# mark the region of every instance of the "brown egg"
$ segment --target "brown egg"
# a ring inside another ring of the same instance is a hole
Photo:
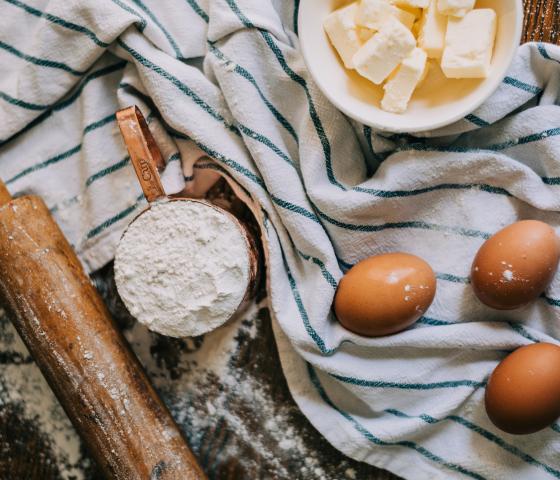
[[[560,242],[554,230],[548,225],[540,221],[524,220],[513,224],[499,231],[484,243],[475,257],[471,271],[471,280],[474,291],[481,302],[493,308],[503,310],[514,309],[533,301],[543,292],[553,279],[560,257]]]
[[[509,433],[516,434],[527,434],[536,432],[552,424],[560,415],[560,347],[549,343],[537,343],[519,348],[509,355],[495,368],[486,386],[485,403],[487,413],[491,421],[499,428]]]
[[[436,283],[434,272],[426,262],[414,255],[403,253],[393,253],[369,257],[361,261],[349,270],[339,283],[334,302],[335,313],[340,323],[349,330],[365,336],[379,336],[391,334],[403,330],[418,319],[428,309],[435,295]]]

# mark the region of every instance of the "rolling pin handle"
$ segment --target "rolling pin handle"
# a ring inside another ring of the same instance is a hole
[[[158,147],[150,131],[146,121],[140,110],[135,106],[130,106],[117,112],[116,116],[119,127],[130,156],[131,161],[147,201],[150,203],[167,198],[167,196],[162,185],[158,169],[164,167],[165,163]]]
[[[11,195],[7,189],[4,183],[0,180],[0,207],[8,203],[12,200],[12,196]]]

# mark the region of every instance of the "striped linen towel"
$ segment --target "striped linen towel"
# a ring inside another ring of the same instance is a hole
[[[560,276],[540,300],[521,311],[495,312],[476,302],[468,283],[469,265],[482,242],[501,227],[519,219],[534,218],[560,228],[560,47],[532,43],[521,47],[508,75],[492,98],[474,113],[446,129],[419,136],[382,134],[348,120],[319,93],[307,73],[297,46],[297,0],[0,0],[0,174],[14,194],[41,194],[90,271],[110,261],[122,230],[145,204],[112,115],[120,107],[137,103],[147,115],[168,163],[164,180],[169,192],[185,187],[181,162],[189,176],[195,159],[204,154],[215,160],[196,165],[195,177],[220,172],[233,177],[258,204],[268,248],[269,293],[280,357],[292,394],[305,415],[334,446],[350,456],[414,479],[529,479],[560,478],[560,425],[523,438],[507,435],[490,425],[483,408],[485,380],[506,351],[536,341],[556,341],[560,334]],[[438,274],[437,299],[425,316],[407,331],[385,338],[369,339],[350,334],[337,323],[330,309],[337,282],[345,270],[365,256],[398,250],[414,253],[427,260]]]

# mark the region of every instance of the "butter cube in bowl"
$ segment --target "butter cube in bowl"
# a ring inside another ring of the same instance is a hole
[[[480,106],[500,85],[512,61],[520,41],[523,19],[523,6],[520,0],[301,0],[298,21],[300,46],[309,72],[320,89],[333,104],[348,116],[364,124],[388,132],[418,132],[436,129],[460,120]]]

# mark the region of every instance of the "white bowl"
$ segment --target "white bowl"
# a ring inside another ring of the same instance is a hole
[[[414,132],[430,130],[450,124],[466,116],[480,106],[496,89],[502,81],[513,59],[521,38],[523,18],[522,0],[477,0],[475,8],[492,8],[496,11],[498,24],[490,75],[485,79],[446,79],[438,65],[432,65],[426,79],[414,93],[405,114],[396,114],[384,111],[379,107],[383,92],[382,87],[373,84],[353,70],[345,69],[337,53],[331,45],[323,28],[323,21],[332,11],[352,2],[348,0],[301,0],[298,23],[300,44],[308,69],[319,88],[334,105],[347,115],[360,122],[384,131],[397,132]]]

